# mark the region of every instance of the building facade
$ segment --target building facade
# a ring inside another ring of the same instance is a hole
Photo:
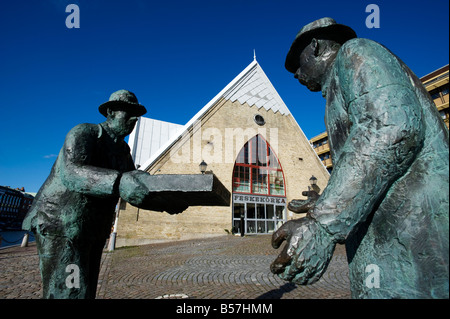
[[[421,78],[421,80],[427,90],[430,94],[443,120],[449,129],[449,65],[447,65]]]
[[[199,164],[204,160],[207,164],[206,173],[214,174],[231,193],[231,205],[227,207],[190,207],[181,214],[176,215],[139,209],[127,203],[121,203],[117,225],[117,246],[143,244],[168,240],[176,240],[223,235],[228,233],[263,234],[271,233],[289,219],[300,217],[287,210],[287,203],[293,199],[304,199],[302,192],[308,190],[309,179],[314,175],[320,188],[324,190],[330,175],[314,151],[298,124],[265,74],[258,62],[255,60],[246,68],[206,105],[183,127],[175,127],[176,133],[158,148],[139,168],[152,174],[199,174]],[[137,136],[141,133],[137,129],[130,136],[130,146],[133,152],[139,153],[139,148],[148,147],[148,142],[138,143],[147,139]]]
[[[21,230],[22,222],[26,214],[31,206],[34,197],[31,193],[26,193],[23,188],[21,189],[13,189],[9,187],[5,186],[0,186],[0,230]]]
[[[323,164],[331,174],[332,171],[333,165],[332,163],[330,147],[328,141],[328,137],[327,132],[324,132],[314,137],[310,140],[310,142]]]
[[[420,79],[427,90],[430,94],[443,120],[449,129],[449,64],[429,74],[424,76]],[[330,173],[332,172],[333,166],[327,132],[324,132],[310,139],[310,142],[319,157]]]

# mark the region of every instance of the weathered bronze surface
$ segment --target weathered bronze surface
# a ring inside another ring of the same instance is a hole
[[[295,199],[290,201],[288,204],[288,209],[293,212],[298,214],[302,214],[306,213],[312,209],[314,208],[315,204],[319,197],[320,188],[316,185],[313,185],[312,188],[307,191],[303,191],[302,194],[303,196],[307,196],[307,200],[299,200]]]
[[[336,243],[345,243],[348,257],[352,298],[449,298],[449,137],[448,132],[430,96],[420,81],[400,59],[383,46],[371,40],[358,38],[351,28],[336,23],[333,19],[323,18],[309,24],[300,30],[287,56],[286,67],[300,82],[312,91],[321,91],[326,100],[326,112],[325,119],[334,166],[328,185],[305,218],[286,222],[273,236],[273,245],[276,249],[286,240],[286,245],[270,268],[282,278],[301,284],[311,284],[318,280],[325,271],[333,253]]]
[[[219,181],[215,175],[211,174],[185,175],[181,174],[174,175],[166,174],[156,175],[142,174],[134,188],[143,190],[143,194],[150,194],[150,196],[136,197],[136,192],[130,188],[121,190],[121,198],[138,207],[150,210],[159,211],[165,211],[171,214],[180,213],[190,206],[229,206],[231,195],[224,185]],[[135,178],[130,184],[136,182]]]
[[[73,128],[67,135],[63,146],[49,176],[39,191],[23,223],[23,229],[34,231],[39,255],[44,298],[95,298],[101,257],[106,240],[110,234],[116,206],[120,197],[139,207],[148,208],[175,213],[180,213],[190,205],[199,205],[205,203],[209,205],[229,205],[229,194],[223,186],[213,175],[171,176],[157,177],[136,169],[130,154],[130,150],[124,138],[131,133],[139,116],[146,112],[145,107],[139,104],[134,94],[124,89],[112,94],[109,101],[99,106],[99,111],[107,118],[105,122],[98,124],[80,124]]]

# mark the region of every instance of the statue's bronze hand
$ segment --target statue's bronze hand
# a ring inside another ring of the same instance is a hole
[[[134,170],[129,172],[123,173],[119,186],[120,197],[131,204],[138,207],[145,201],[148,196],[149,192],[147,187],[142,181],[142,177],[148,175],[145,171]]]
[[[335,245],[328,233],[321,227],[310,217],[306,217],[300,219],[288,221],[273,234],[272,241],[272,245],[275,249],[279,248],[283,241],[287,242],[280,254],[271,265],[271,271],[280,276],[280,278],[300,284],[311,284],[317,281],[325,271],[332,257]]]
[[[318,199],[314,198],[313,199],[303,200],[293,200],[288,203],[288,209],[293,212],[297,214],[306,213],[314,208],[316,200]]]

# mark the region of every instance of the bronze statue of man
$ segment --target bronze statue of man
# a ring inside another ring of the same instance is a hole
[[[311,284],[318,280],[325,271],[337,243],[345,243],[349,265],[352,298],[449,298],[449,132],[440,117],[432,100],[420,81],[402,61],[385,47],[368,39],[357,38],[352,28],[338,24],[332,18],[322,18],[303,27],[297,35],[287,56],[285,66],[304,85],[311,91],[321,91],[326,100],[325,121],[332,154],[334,167],[327,187],[305,218],[286,222],[273,236],[272,245],[277,249],[285,239],[287,244],[270,268],[282,278],[301,284]]]
[[[23,229],[34,232],[40,259],[40,265],[44,298],[95,298],[102,250],[110,234],[116,205],[120,194],[119,186],[137,199],[146,197],[147,191],[133,185],[134,178],[146,173],[136,169],[130,154],[130,150],[124,138],[132,132],[139,116],[146,113],[145,107],[139,104],[135,94],[125,90],[119,90],[111,95],[110,100],[99,107],[99,112],[106,117],[106,121],[99,124],[80,124],[73,128],[67,135],[63,146],[53,166],[49,176],[39,191],[23,223]]]

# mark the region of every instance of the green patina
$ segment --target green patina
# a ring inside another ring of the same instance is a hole
[[[449,298],[448,258],[449,248],[449,133],[440,117],[432,100],[420,81],[400,59],[383,46],[373,41],[359,38],[345,26],[339,25],[329,18],[323,18],[308,25],[300,31],[289,52],[285,67],[295,74],[301,83],[314,91],[321,91],[326,100],[326,123],[334,167],[327,187],[309,210],[306,218],[286,223],[273,237],[274,248],[287,240],[284,250],[272,265],[272,270],[283,278],[301,284],[309,284],[317,281],[326,269],[336,243],[345,243],[348,257],[352,294],[352,298]],[[366,280],[373,274],[368,270],[377,268],[379,284],[376,288]]]

